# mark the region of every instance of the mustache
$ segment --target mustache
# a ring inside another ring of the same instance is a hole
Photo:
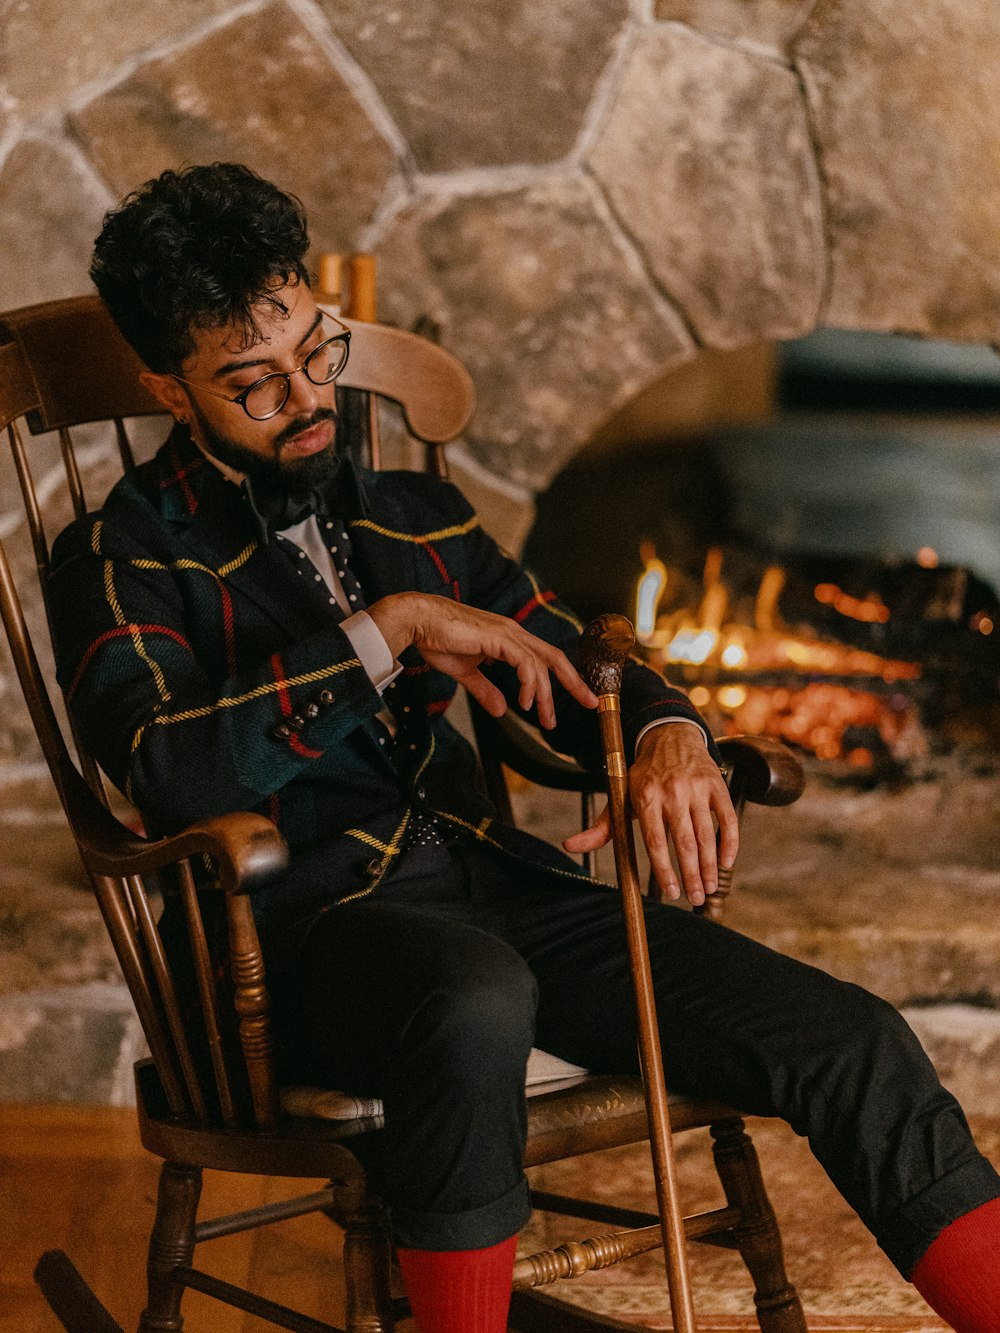
[[[338,417],[336,411],[330,408],[319,407],[308,417],[296,419],[283,428],[273,439],[272,446],[277,455],[286,443],[297,435],[322,423],[328,421],[336,425]]]

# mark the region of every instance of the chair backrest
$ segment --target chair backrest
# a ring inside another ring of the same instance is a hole
[[[218,1004],[210,927],[202,920],[189,858],[182,857],[160,886],[175,889],[182,902],[201,1013],[201,1035],[192,1040],[185,1008],[172,979],[143,874],[133,871],[137,863],[154,861],[144,840],[118,821],[109,810],[97,765],[74,734],[75,760],[62,729],[32,641],[10,561],[0,543],[0,612],[32,721],[137,1008],[172,1113],[206,1123],[236,1123],[249,1114],[265,1125],[274,1115],[273,1078],[261,1018],[252,1036],[260,1057],[248,1075],[225,1041],[226,1006]],[[23,498],[43,603],[48,616],[49,546],[42,496],[49,493],[52,477],[36,475],[42,436],[56,432],[73,512],[79,517],[89,508],[76,451],[76,428],[109,422],[123,470],[136,466],[129,423],[163,411],[137,379],[141,366],[96,296],[54,302],[0,314],[0,428],[8,437]],[[398,404],[410,434],[427,448],[430,465],[441,471],[440,448],[460,433],[471,416],[475,400],[470,377],[458,361],[434,343],[396,328],[344,319],[352,334],[350,360],[339,383],[348,391],[377,394]],[[259,948],[246,898],[230,903],[229,946],[243,957],[244,1013],[259,991]],[[248,814],[247,848],[258,835]],[[197,854],[212,842],[193,843],[188,850]],[[198,1046],[206,1053],[207,1070],[199,1067]]]

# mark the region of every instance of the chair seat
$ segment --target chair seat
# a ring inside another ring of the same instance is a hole
[[[344,1120],[287,1112],[273,1134],[241,1127],[222,1131],[172,1117],[152,1061],[144,1059],[135,1066],[140,1138],[146,1148],[162,1158],[214,1169],[261,1174],[334,1177],[343,1180],[360,1179],[381,1126],[380,1117],[366,1116]],[[524,1164],[531,1167],[561,1158],[642,1141],[648,1138],[648,1122],[641,1080],[637,1077],[579,1074],[540,1086],[528,1101],[528,1133]],[[678,1131],[739,1119],[741,1113],[722,1103],[672,1096],[670,1100],[671,1124]]]
[[[313,1087],[296,1086],[282,1088],[280,1096],[282,1109],[290,1115],[308,1116],[337,1121],[348,1121],[362,1119],[380,1119],[384,1116],[382,1099],[364,1097],[339,1091]],[[533,1047],[527,1063],[525,1084],[526,1096],[531,1097],[552,1089],[572,1086],[589,1076],[586,1069]]]

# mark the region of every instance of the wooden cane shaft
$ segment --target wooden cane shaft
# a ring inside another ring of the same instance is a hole
[[[599,695],[599,717],[607,771],[612,838],[634,980],[640,1063],[646,1094],[654,1172],[669,1282],[669,1293],[674,1326],[677,1333],[695,1333],[693,1302],[686,1260],[684,1222],[680,1204],[657,1015],[628,796],[627,771],[621,727],[619,695],[610,693]]]

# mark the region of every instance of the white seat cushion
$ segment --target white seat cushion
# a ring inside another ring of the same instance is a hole
[[[281,1092],[281,1105],[288,1114],[342,1121],[361,1119],[382,1119],[383,1105],[381,1099],[360,1097],[335,1090],[296,1086],[283,1088]],[[526,1096],[532,1096],[549,1090],[556,1085],[562,1085],[585,1077],[589,1071],[533,1047],[530,1053],[526,1071]]]

